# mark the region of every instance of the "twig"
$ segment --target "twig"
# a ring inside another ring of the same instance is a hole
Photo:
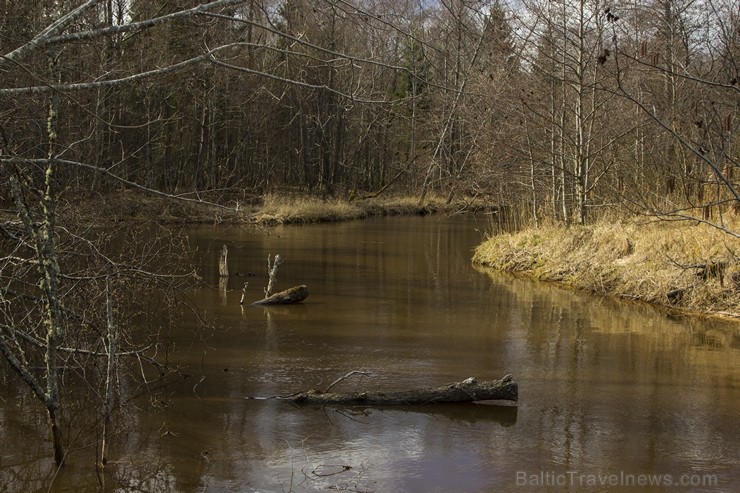
[[[244,305],[243,304],[245,298],[246,292],[248,286],[248,282],[245,282],[242,291],[242,293],[240,301],[240,305]]]
[[[352,376],[357,374],[365,376],[370,376],[373,374],[371,373],[362,371],[354,370],[331,383],[324,391],[324,393],[326,393],[334,386],[346,379]]]
[[[319,464],[311,471],[315,476],[320,477],[328,477],[343,473],[347,471],[352,469],[352,466],[340,464],[334,465],[329,465]],[[324,468],[328,469],[333,468],[337,469],[330,472],[323,472]]]

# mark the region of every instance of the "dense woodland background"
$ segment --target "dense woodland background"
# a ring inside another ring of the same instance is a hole
[[[432,194],[451,200],[474,197],[492,206],[505,206],[536,226],[543,221],[579,225],[609,213],[619,218],[631,212],[707,223],[736,241],[739,204],[740,11],[735,0],[640,0],[603,3],[598,0],[215,0],[0,0],[0,322],[1,369],[9,369],[25,384],[46,413],[56,463],[62,465],[73,440],[94,443],[99,474],[105,467],[113,418],[139,395],[152,391],[155,382],[172,375],[167,364],[167,325],[153,326],[147,314],[182,307],[188,287],[200,280],[187,261],[185,240],[172,229],[126,224],[92,229],[67,205],[111,203],[130,190],[237,209],[266,194],[302,194],[351,199],[379,193],[414,196],[422,203]]]
[[[209,2],[160,0],[4,0],[0,6],[0,161],[21,167],[54,158],[56,185],[76,196],[140,186],[168,193],[234,203],[269,191],[290,190],[343,197],[382,189],[423,198],[430,191],[451,199],[472,195],[525,212],[535,222],[545,217],[578,224],[612,208],[699,218],[723,227],[723,215],[738,205],[738,104],[740,100],[740,12],[733,0],[647,0],[608,2],[596,0],[453,0],[431,1],[257,0]],[[80,13],[56,30],[43,31],[79,6]],[[3,183],[14,166],[3,166]]]

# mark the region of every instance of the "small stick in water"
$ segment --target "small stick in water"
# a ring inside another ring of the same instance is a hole
[[[240,305],[244,305],[243,304],[245,298],[246,292],[248,286],[248,282],[245,282],[242,291],[242,293],[240,301]]]

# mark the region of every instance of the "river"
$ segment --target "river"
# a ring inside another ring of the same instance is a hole
[[[188,230],[199,271],[211,288],[201,288],[192,294],[211,325],[205,330],[189,315],[172,327],[170,360],[191,377],[159,394],[156,401],[127,412],[114,441],[104,490],[118,493],[347,491],[366,492],[649,491],[740,492],[740,325],[677,315],[641,304],[608,299],[479,269],[470,263],[473,248],[480,242],[487,224],[480,217],[383,217],[348,223],[279,227],[267,233],[233,226],[207,226]],[[446,405],[380,409],[299,407],[271,400],[246,400],[324,387],[353,369],[370,373],[340,383],[341,390],[395,390],[460,381],[470,376],[488,380],[512,374],[520,389],[518,406]],[[46,491],[54,472],[42,414],[28,392],[5,371],[0,382],[0,492]],[[302,305],[262,308],[238,304],[246,280],[248,303],[262,297],[269,255],[280,254],[284,261],[278,272],[278,289],[306,283],[311,294]],[[101,490],[91,465],[94,452],[78,452],[55,480],[51,492],[87,493]],[[217,259],[223,244],[228,244],[231,272],[226,293],[218,288]]]

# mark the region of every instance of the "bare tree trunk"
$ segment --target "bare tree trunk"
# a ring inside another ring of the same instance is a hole
[[[561,189],[561,203],[563,220],[566,224],[570,224],[571,220],[567,197],[568,196],[567,169],[565,158],[566,154],[566,143],[565,128],[567,122],[566,113],[568,96],[567,98],[566,68],[568,64],[567,51],[566,46],[568,42],[567,36],[566,21],[567,16],[566,11],[566,3],[562,1],[562,11],[559,19],[562,23],[563,45],[562,49],[561,70],[561,78],[560,82],[561,86],[560,125],[559,143],[560,149],[559,149]]]
[[[534,147],[531,138],[529,120],[525,118],[525,127],[529,160],[530,162],[530,182],[532,202],[532,218],[536,227],[539,227],[538,205],[536,183],[536,163],[533,152]]]
[[[554,218],[557,218],[558,198],[557,167],[556,144],[557,125],[556,114],[555,82],[551,79],[550,84],[550,128],[551,132],[550,137],[550,166],[551,196],[550,207]]]
[[[26,214],[27,228],[34,233],[36,241],[36,251],[39,264],[46,316],[46,376],[47,382],[46,405],[52,437],[56,465],[63,465],[65,454],[57,412],[60,408],[58,364],[58,349],[63,339],[63,330],[58,288],[60,271],[55,248],[55,199],[53,189],[57,138],[58,96],[54,92],[49,99],[49,111],[47,123],[47,130],[49,142],[48,161],[45,173],[45,191],[41,202],[43,215],[41,224],[38,228],[31,223],[30,215]],[[50,60],[50,68],[55,80],[59,78],[59,54],[54,54]]]
[[[65,455],[58,412],[60,408],[59,381],[58,369],[59,365],[58,349],[63,339],[64,329],[62,325],[61,308],[59,298],[59,277],[60,271],[55,246],[55,200],[53,188],[57,137],[57,117],[58,113],[57,94],[53,93],[49,99],[47,125],[48,157],[44,175],[44,184],[41,200],[41,217],[39,222],[34,220],[24,199],[20,183],[13,177],[10,182],[11,191],[15,199],[17,211],[26,230],[33,243],[32,245],[38,265],[43,304],[43,321],[46,329],[45,344],[45,368],[46,388],[43,395],[39,394],[41,386],[29,372],[13,365],[43,402],[47,412],[48,422],[52,437],[55,461],[58,466],[63,464]],[[51,56],[49,63],[50,71],[57,78],[58,56]]]
[[[268,257],[268,273],[269,277],[268,284],[265,290],[265,298],[269,298],[273,293],[274,286],[276,281],[277,270],[282,263],[282,258],[278,253],[271,262],[269,254]]]
[[[107,353],[106,374],[103,409],[103,428],[99,462],[101,466],[105,466],[107,462],[108,449],[110,437],[111,417],[114,401],[114,388],[116,369],[117,337],[117,330],[114,319],[112,295],[110,277],[106,281],[106,303],[107,327],[108,331],[107,336]]]
[[[13,368],[29,386],[43,403],[47,413],[48,424],[50,429],[56,465],[62,465],[65,455],[58,413],[60,407],[58,365],[58,347],[62,338],[62,329],[60,325],[58,291],[58,278],[59,268],[54,247],[53,224],[53,206],[50,186],[53,169],[50,161],[46,171],[47,187],[43,200],[44,221],[39,225],[34,224],[29,211],[24,201],[19,183],[15,178],[11,178],[10,184],[16,203],[16,208],[27,231],[34,242],[33,246],[38,263],[41,280],[40,284],[43,292],[44,320],[46,327],[45,349],[46,377],[46,389],[44,389],[41,382],[26,368],[25,364],[13,355],[4,343],[0,349]]]
[[[52,442],[54,453],[55,464],[59,466],[63,466],[66,453],[63,445],[62,436],[59,419],[57,413],[59,406],[47,406],[47,417],[52,437]]]
[[[574,129],[575,135],[575,144],[574,167],[576,204],[576,223],[585,225],[587,203],[586,188],[587,158],[585,136],[585,58],[585,4],[585,0],[580,0],[579,4],[578,33],[578,43],[576,55],[575,74],[577,80],[573,86],[576,92]]]

